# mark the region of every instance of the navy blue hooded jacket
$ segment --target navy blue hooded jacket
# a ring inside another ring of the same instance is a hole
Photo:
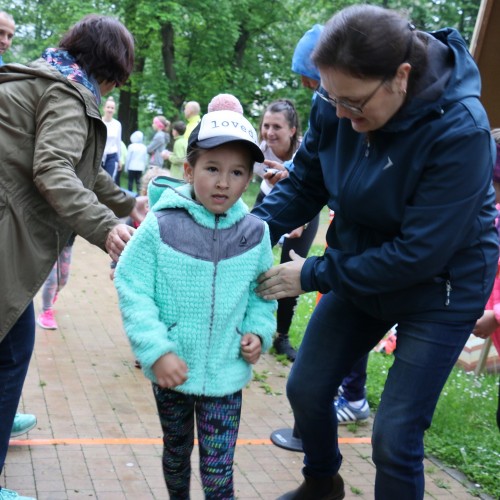
[[[495,151],[486,114],[480,102],[480,79],[478,70],[463,40],[456,30],[444,29],[428,35],[429,62],[426,72],[418,83],[413,97],[380,129],[368,136],[352,130],[350,120],[337,118],[335,110],[329,103],[315,98],[310,118],[310,127],[295,157],[289,177],[279,183],[254,212],[269,224],[274,245],[281,235],[310,220],[326,203],[336,214],[327,234],[328,248],[322,257],[309,257],[300,272],[303,291],[330,291],[349,299],[366,312],[376,317],[396,322],[406,318],[451,321],[474,320],[482,314],[494,281],[498,256],[498,240],[494,226],[494,193],[491,182]]]

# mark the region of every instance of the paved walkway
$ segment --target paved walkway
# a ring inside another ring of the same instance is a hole
[[[94,498],[106,500],[137,499],[168,499],[162,474],[160,429],[150,384],[134,366],[134,360],[121,325],[115,291],[109,277],[109,258],[79,237],[75,243],[70,281],[58,299],[56,313],[59,329],[54,331],[37,330],[36,347],[25,386],[20,410],[38,415],[38,425],[28,434],[12,442],[0,484],[39,499],[83,499]],[[255,380],[244,390],[244,406],[235,462],[236,497],[240,499],[273,499],[301,483],[302,454],[275,447],[268,438],[273,430],[293,427],[293,420],[284,391],[289,368],[277,362],[273,356],[265,355],[255,367]],[[346,498],[373,499],[374,472],[369,441],[371,422],[352,431],[341,428],[341,450],[345,459],[341,471],[346,483]],[[439,465],[426,461],[426,499],[450,498],[459,499],[474,498],[462,484],[444,471]],[[193,456],[192,496],[194,500],[203,498],[195,452]],[[40,298],[36,297],[36,311],[40,306]]]

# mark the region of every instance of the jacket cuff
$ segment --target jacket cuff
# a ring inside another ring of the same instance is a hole
[[[314,291],[318,290],[314,274],[314,267],[318,257],[308,257],[305,261],[301,271],[300,282],[301,280],[301,288],[306,292]]]

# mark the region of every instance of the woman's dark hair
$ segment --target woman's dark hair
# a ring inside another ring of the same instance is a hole
[[[404,62],[408,62],[411,66],[407,92],[410,94],[416,82],[424,71],[427,63],[427,52],[425,35],[415,30],[414,26],[398,12],[371,5],[356,5],[346,8],[334,15],[326,24],[311,59],[318,68],[333,68],[357,78],[391,79],[395,76],[398,68]]]
[[[282,113],[284,116],[290,128],[295,128],[296,129],[295,133],[291,139],[290,152],[290,158],[299,146],[300,128],[300,124],[297,112],[293,102],[287,99],[280,99],[275,101],[274,101],[267,106],[262,114],[259,126],[259,136],[261,136],[261,132],[264,116],[267,112],[272,113]]]
[[[59,48],[66,50],[75,58],[77,63],[100,83],[104,81],[115,82],[117,86],[123,85],[127,80],[133,69],[134,63],[134,39],[124,25],[114,18],[95,14],[90,14],[81,19],[63,36],[59,44]]]
[[[177,121],[172,124],[172,129],[176,131],[180,136],[184,135],[184,134],[186,130],[186,123],[182,121]]]

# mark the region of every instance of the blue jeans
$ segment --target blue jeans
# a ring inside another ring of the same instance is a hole
[[[111,154],[107,154],[104,159],[102,166],[102,167],[112,178],[115,182],[115,178],[117,171],[118,173],[118,166],[119,158],[117,153],[113,153]]]
[[[305,474],[318,477],[331,476],[339,470],[342,459],[338,446],[338,439],[336,414],[331,403],[342,380],[350,371],[355,362],[368,353],[394,324],[398,322],[398,340],[394,363],[389,372],[375,420],[372,439],[373,459],[376,466],[375,498],[381,500],[422,499],[424,495],[423,450],[423,434],[430,424],[440,392],[470,333],[475,322],[447,322],[380,320],[366,314],[350,302],[335,296],[331,291],[322,297],[311,318],[287,384],[287,394],[293,409],[296,424],[301,437],[305,455]]]
[[[30,304],[6,336],[0,343],[0,474],[4,465],[15,415],[17,410],[34,345],[35,335],[35,324],[33,303]]]
[[[341,385],[344,391],[343,396],[348,402],[364,400],[366,396],[365,384],[366,384],[367,375],[368,353],[356,361],[348,375],[343,380]]]

